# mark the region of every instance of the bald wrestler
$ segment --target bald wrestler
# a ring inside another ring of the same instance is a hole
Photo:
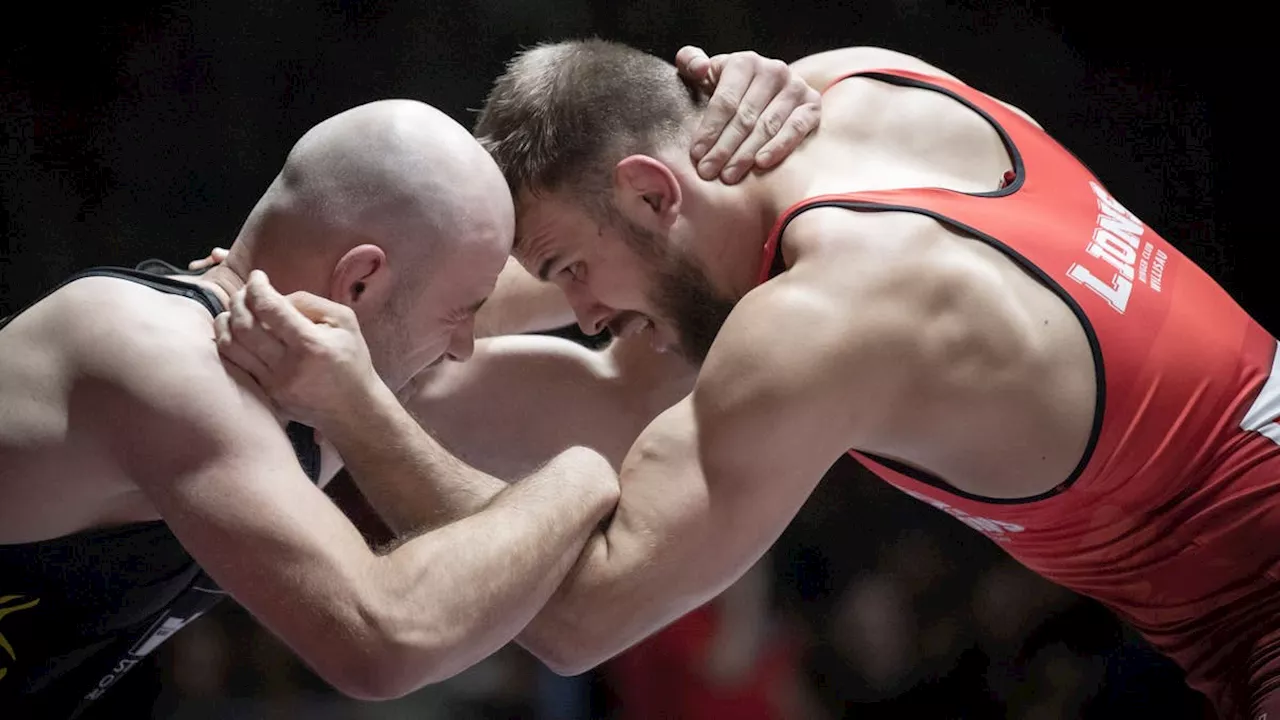
[[[606,473],[587,473],[595,454],[574,450],[503,493],[472,517],[378,557],[317,487],[338,468],[301,424],[281,425],[268,402],[238,370],[225,371],[213,343],[213,320],[253,268],[266,269],[284,286],[331,296],[364,320],[374,370],[393,388],[443,356],[461,360],[471,353],[471,323],[507,256],[513,219],[501,175],[480,147],[449,118],[417,102],[389,101],[359,107],[321,123],[302,138],[240,232],[225,264],[191,281],[125,270],[97,270],[78,276],[5,323],[0,335],[0,607],[0,713],[7,717],[65,718],[85,708],[145,653],[230,593],[334,686],[357,697],[387,697],[459,670],[507,641],[523,623],[511,602],[550,593],[575,556],[587,532],[612,506],[617,492]]]
[[[470,517],[376,555],[318,488],[336,473],[341,460],[305,424],[286,422],[241,369],[224,367],[215,349],[213,321],[256,270],[268,272],[280,287],[331,299],[333,322],[360,322],[368,371],[383,386],[408,391],[407,380],[441,359],[464,360],[472,353],[473,322],[509,255],[513,222],[510,195],[494,162],[460,126],[426,104],[385,100],[349,110],[314,127],[294,146],[281,172],[253,210],[221,265],[189,278],[160,263],[150,270],[96,269],[69,280],[0,326],[0,716],[58,718],[82,714],[144,655],[228,594],[241,603],[335,688],[362,699],[396,696],[455,673],[508,641],[554,589],[618,494],[607,459],[573,442],[509,479],[520,481],[473,504]],[[773,149],[775,162],[814,128],[817,96],[799,92],[790,72],[759,60],[740,76],[770,91],[740,98],[746,113],[779,112],[792,121],[724,137],[728,153],[710,169],[714,177],[734,156]],[[441,491],[477,499],[462,464],[443,455],[434,468]]]
[[[517,194],[517,256],[525,268],[562,288],[584,329],[639,333],[701,365],[693,391],[648,425],[621,464],[619,507],[520,639],[561,672],[576,672],[602,661],[723,589],[771,545],[837,455],[848,452],[891,484],[982,532],[1041,575],[1107,604],[1177,662],[1223,718],[1275,718],[1280,697],[1280,545],[1280,466],[1277,343],[1207,276],[1112,196],[1101,182],[1025,115],[917,59],[874,48],[846,48],[801,59],[791,67],[824,93],[821,128],[786,163],[731,188],[702,180],[683,147],[700,123],[701,111],[671,81],[666,63],[620,45],[591,41],[542,46],[521,54],[495,86],[477,129]],[[325,396],[295,396],[352,446],[394,431],[411,440],[417,428],[383,389],[366,383],[344,403],[375,409],[378,420],[357,427]],[[405,522],[442,511],[430,480],[405,452],[383,457],[383,471],[364,475],[364,491],[381,506],[412,499],[388,489],[391,467],[420,476],[421,506],[399,508]],[[306,351],[312,329],[292,328],[276,359],[341,376],[360,377],[361,367]],[[550,137],[538,117],[579,116],[579,129],[530,154],[530,139]],[[292,308],[264,291],[246,307],[286,315]],[[624,102],[603,79],[623,73],[638,78]],[[683,60],[697,66],[707,59],[691,51]],[[594,101],[609,86],[614,105]]]

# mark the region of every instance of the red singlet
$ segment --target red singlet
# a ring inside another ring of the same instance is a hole
[[[860,212],[892,210],[926,215],[994,246],[1058,294],[1073,309],[1092,345],[1097,381],[1096,413],[1090,442],[1074,472],[1049,493],[1022,500],[987,499],[962,492],[925,473],[851,449],[850,454],[885,481],[985,533],[1026,566],[1050,580],[1103,602],[1186,670],[1189,684],[1207,695],[1224,718],[1261,717],[1280,696],[1280,396],[1277,342],[1206,274],[1122,206],[1074,156],[1030,122],[984,94],[954,81],[897,70],[857,74],[879,81],[944,93],[984,116],[1000,134],[1014,163],[1004,187],[991,193],[971,194],[933,188],[866,192],[812,197],[790,208],[779,219],[764,248],[761,282],[780,270],[779,240],[789,221],[808,208],[837,206]]]

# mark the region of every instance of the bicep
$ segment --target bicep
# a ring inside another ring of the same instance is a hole
[[[203,364],[196,358],[179,372],[152,371],[142,387],[129,382],[109,383],[102,406],[119,416],[111,423],[110,444],[122,467],[132,477],[191,556],[231,595],[332,682],[351,676],[339,648],[353,642],[367,648],[365,591],[372,591],[362,574],[374,558],[357,531],[302,471],[289,441],[262,398],[229,375],[216,360]]]
[[[553,610],[524,639],[545,660],[561,637],[583,646],[561,664],[575,672],[603,660],[715,596],[746,571],[772,545],[798,511],[828,467],[848,445],[848,404],[831,397],[841,391],[816,376],[840,365],[836,359],[816,358],[805,369],[803,337],[769,337],[774,331],[759,332],[759,327],[804,326],[807,318],[766,316],[746,323],[735,317],[745,306],[759,305],[748,296],[725,324],[691,394],[658,416],[643,432],[626,457],[619,478],[620,500],[608,526],[591,540],[551,606]]]
[[[663,391],[660,378],[638,377],[639,373],[621,374],[608,356],[563,339],[535,336],[493,338],[478,343],[473,358],[465,363],[447,363],[429,371],[407,405],[427,430],[454,453],[478,469],[510,481],[523,477],[568,447],[579,444],[594,449],[618,467],[632,442],[656,413],[643,398]]]
[[[658,417],[636,443],[621,468],[619,508],[601,540],[609,553],[609,564],[619,576],[635,572],[640,579],[650,573],[669,601],[659,620],[666,622],[715,596],[754,565],[786,527],[839,452],[839,441],[815,441],[821,433],[808,418],[766,400],[755,408],[739,407],[739,417],[728,417],[696,391]]]

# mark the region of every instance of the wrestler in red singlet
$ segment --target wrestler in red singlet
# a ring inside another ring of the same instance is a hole
[[[808,208],[837,206],[860,212],[899,211],[923,214],[995,246],[1059,295],[1073,310],[1092,344],[1098,391],[1091,439],[1074,472],[1048,494],[1017,500],[988,499],[959,491],[939,479],[856,450],[849,453],[884,480],[985,533],[1026,566],[1054,582],[1103,602],[1186,670],[1189,684],[1207,695],[1224,718],[1280,719],[1280,425],[1280,368],[1276,342],[1206,274],[1117,202],[1083,164],[1037,127],[994,100],[960,83],[902,71],[858,73],[882,82],[943,92],[985,116],[1000,134],[1014,162],[1001,190],[977,195],[931,188],[816,196],[793,206],[779,219],[765,247],[761,282],[780,267],[779,238],[791,219]]]

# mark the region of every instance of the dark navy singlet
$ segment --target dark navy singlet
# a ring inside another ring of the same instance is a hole
[[[83,532],[39,542],[0,546],[0,718],[70,718],[80,714],[115,683],[117,679],[179,629],[213,607],[225,595],[188,554],[163,521],[149,521]],[[138,283],[164,293],[185,296],[205,306],[213,316],[223,311],[218,298],[203,288],[155,273],[182,274],[164,264],[152,261],[137,269],[97,268],[77,274],[58,286],[89,276],[113,277]],[[301,465],[313,482],[319,482],[320,452],[310,428],[295,423],[286,428]],[[0,320],[1,330],[12,318]]]

